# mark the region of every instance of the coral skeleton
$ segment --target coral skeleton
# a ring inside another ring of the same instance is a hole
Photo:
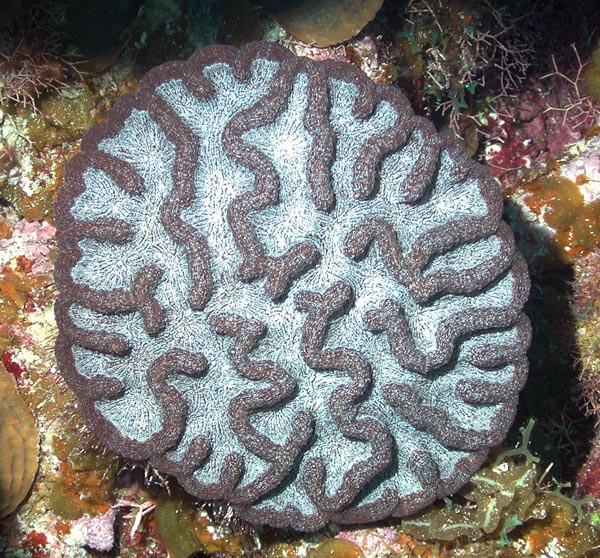
[[[315,531],[331,520],[347,524],[410,514],[462,487],[486,459],[489,447],[501,442],[513,420],[518,394],[526,379],[530,327],[521,310],[529,293],[528,273],[508,226],[501,221],[502,202],[497,182],[452,141],[437,134],[431,122],[414,115],[405,97],[395,88],[376,85],[347,63],[301,60],[276,44],[252,43],[239,50],[222,46],[204,47],[186,62],[164,63],[144,77],[137,92],[121,97],[104,121],[90,130],[70,164],[55,209],[60,251],[54,272],[60,292],[55,311],[60,332],[55,350],[62,372],[79,399],[82,416],[109,448],[175,476],[187,491],[198,498],[228,501],[249,522]]]

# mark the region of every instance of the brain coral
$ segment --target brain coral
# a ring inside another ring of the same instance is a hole
[[[25,498],[29,492],[38,468],[39,436],[35,422],[26,404],[21,397],[13,376],[0,363],[0,519],[13,512]]]
[[[61,234],[56,279],[61,292],[55,308],[60,331],[56,350],[61,370],[79,398],[82,416],[111,449],[131,458],[148,460],[199,498],[227,500],[249,521],[306,530],[317,529],[330,520],[349,524],[408,514],[458,489],[484,461],[488,447],[502,440],[513,418],[517,397],[526,377],[529,324],[521,312],[529,290],[525,263],[515,251],[511,231],[501,220],[502,203],[497,185],[486,171],[414,113],[396,88],[377,86],[348,64],[298,59],[279,46],[255,42],[239,50],[221,46],[205,47],[186,62],[169,62],[149,72],[136,92],[119,99],[105,121],[89,131],[69,168],[55,208]]]

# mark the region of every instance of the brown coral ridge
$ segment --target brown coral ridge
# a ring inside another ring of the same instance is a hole
[[[151,71],[141,82],[139,90],[118,100],[106,122],[96,125],[84,138],[80,152],[72,159],[54,211],[61,232],[55,278],[61,292],[55,308],[60,331],[55,349],[61,370],[78,396],[83,417],[111,449],[133,459],[148,459],[163,471],[174,474],[186,489],[198,497],[231,501],[250,521],[309,530],[319,528],[330,519],[345,523],[362,522],[393,515],[405,515],[460,488],[487,457],[487,447],[501,441],[515,413],[516,396],[525,379],[529,326],[520,313],[529,291],[525,264],[514,250],[508,229],[500,224],[501,200],[493,180],[449,141],[439,137],[429,122],[414,116],[406,100],[396,89],[377,87],[349,65],[331,62],[318,64],[296,58],[279,46],[256,42],[238,50],[221,46],[206,47],[184,62],[169,62]],[[327,77],[351,83],[360,91],[352,114],[362,120],[370,116],[384,99],[396,109],[402,121],[368,142],[354,162],[352,189],[356,200],[368,201],[377,194],[377,163],[418,133],[427,138],[427,150],[420,154],[404,196],[409,204],[427,196],[442,148],[455,160],[450,180],[457,183],[467,176],[477,180],[486,209],[482,217],[452,218],[404,251],[390,225],[373,220],[356,227],[344,239],[346,257],[357,260],[376,247],[387,269],[419,302],[428,303],[449,293],[470,294],[490,287],[497,277],[512,276],[515,285],[510,306],[468,312],[448,326],[431,359],[423,360],[414,349],[401,311],[390,302],[366,318],[368,330],[386,333],[393,355],[409,370],[428,377],[451,361],[455,343],[477,331],[502,329],[519,322],[516,346],[472,348],[468,361],[490,371],[510,360],[517,368],[511,384],[464,380],[460,387],[464,401],[498,405],[488,429],[456,428],[444,408],[431,409],[407,388],[390,383],[382,389],[387,403],[417,428],[431,433],[449,447],[472,452],[460,460],[452,476],[442,482],[437,464],[426,451],[414,451],[410,466],[423,489],[403,498],[387,488],[376,501],[356,506],[355,502],[394,466],[394,443],[387,427],[374,417],[359,417],[360,402],[373,386],[371,365],[357,352],[344,347],[324,348],[325,335],[333,320],[352,306],[352,286],[341,280],[323,293],[301,292],[294,299],[297,309],[305,313],[300,352],[305,363],[315,370],[341,371],[348,379],[328,400],[331,416],[344,435],[370,444],[371,454],[346,473],[335,495],[323,493],[324,464],[314,457],[299,480],[318,511],[308,517],[292,507],[277,511],[266,498],[277,491],[283,478],[297,478],[299,460],[315,438],[313,419],[302,410],[295,415],[289,434],[281,444],[269,440],[252,425],[251,415],[264,407],[284,403],[297,389],[297,379],[275,362],[250,356],[264,334],[265,324],[230,313],[214,313],[209,320],[213,333],[234,338],[228,357],[241,377],[268,387],[253,386],[234,399],[225,411],[242,444],[271,464],[253,483],[241,483],[244,466],[242,456],[233,452],[223,461],[218,482],[201,482],[194,476],[212,450],[210,442],[202,436],[195,438],[177,460],[169,454],[184,434],[187,402],[168,380],[175,375],[203,376],[209,365],[205,353],[172,348],[154,362],[146,374],[149,386],[163,413],[162,428],[144,442],[128,438],[98,410],[96,401],[116,399],[126,388],[122,381],[102,375],[87,376],[77,369],[72,349],[77,346],[108,355],[126,356],[132,348],[125,336],[105,331],[90,331],[75,324],[70,310],[79,305],[101,314],[112,315],[140,312],[147,335],[156,337],[165,327],[167,309],[161,306],[155,293],[164,271],[152,264],[139,269],[130,289],[99,290],[74,280],[72,271],[83,256],[79,243],[85,239],[124,245],[133,235],[130,224],[120,219],[77,220],[71,212],[77,198],[85,191],[84,174],[90,167],[103,168],[127,194],[136,195],[145,187],[132,165],[99,149],[100,142],[117,135],[134,110],[146,110],[176,148],[172,192],[160,208],[160,223],[184,250],[191,280],[189,307],[201,312],[212,298],[214,281],[206,239],[180,216],[194,201],[194,175],[200,140],[176,116],[169,105],[154,91],[167,80],[180,79],[198,100],[210,100],[215,92],[201,70],[217,62],[232,68],[235,79],[244,82],[256,57],[279,63],[269,95],[231,120],[222,134],[228,157],[251,170],[256,180],[251,190],[230,201],[226,217],[243,261],[237,272],[243,282],[264,281],[264,294],[277,303],[303,275],[318,267],[323,254],[310,239],[294,245],[277,257],[268,253],[248,215],[278,203],[279,177],[267,156],[241,138],[249,129],[274,122],[285,106],[297,73],[308,74],[308,105],[303,122],[313,139],[307,170],[311,199],[318,210],[328,213],[336,204],[329,171],[336,145],[327,119],[326,104],[316,101],[327,92]],[[458,245],[497,233],[505,240],[502,252],[482,269],[423,274],[432,257]]]
[[[39,437],[35,421],[17,389],[14,379],[0,363],[0,514],[0,519],[14,511],[27,495],[34,480],[38,467]]]

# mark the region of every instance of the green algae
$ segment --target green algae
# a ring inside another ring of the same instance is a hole
[[[186,493],[175,483],[169,483],[169,490],[164,489],[158,497],[154,514],[155,527],[159,540],[168,551],[171,558],[187,558],[194,553],[201,553],[220,556],[245,556],[247,552],[254,547],[254,542],[243,532],[234,532],[225,520],[217,524],[204,509],[199,509],[196,501]]]
[[[81,86],[56,92],[50,95],[43,96],[38,103],[39,114],[30,119],[28,123],[28,138],[38,147],[50,146],[59,143],[76,141],[80,139],[85,131],[94,123],[93,114],[95,103],[94,99],[89,91]]]
[[[436,504],[420,513],[402,521],[402,530],[417,539],[440,545],[446,549],[467,548],[470,556],[533,557],[546,556],[549,548],[558,549],[562,558],[579,558],[599,549],[600,536],[593,524],[593,515],[589,508],[592,499],[578,500],[563,494],[560,488],[551,489],[544,481],[550,467],[542,471],[538,459],[528,449],[534,423],[531,418],[527,425],[521,428],[522,442],[518,447],[501,453],[496,460],[476,473],[466,487],[453,497],[445,499],[444,504]]]
[[[53,218],[52,209],[57,189],[62,182],[64,166],[76,148],[76,144],[94,121],[94,112],[95,102],[90,92],[82,87],[46,93],[38,100],[35,109],[25,105],[17,107],[14,114],[6,115],[5,131],[13,145],[19,146],[16,150],[17,163],[0,178],[1,197],[12,206],[18,214],[31,220],[45,220],[51,222]]]
[[[179,490],[175,489],[170,496],[165,490],[160,495],[157,501],[154,517],[158,538],[168,551],[171,558],[186,558],[195,552],[201,550],[199,543],[195,535],[194,515],[195,511],[188,496]]]
[[[316,546],[308,550],[307,554],[307,558],[362,558],[364,555],[358,546],[351,541],[342,539],[332,538],[327,538]]]

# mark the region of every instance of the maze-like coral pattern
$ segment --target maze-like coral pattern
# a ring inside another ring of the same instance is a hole
[[[488,447],[502,440],[513,418],[517,397],[526,377],[529,324],[521,312],[529,287],[525,264],[514,248],[512,233],[502,221],[499,189],[488,173],[410,109],[407,101],[395,88],[377,86],[348,64],[300,60],[279,46],[256,42],[239,50],[221,46],[205,47],[186,62],[166,63],[147,74],[138,91],[119,100],[104,123],[94,126],[71,163],[55,209],[61,242],[55,277],[61,292],[55,309],[60,332],[56,350],[61,370],[78,396],[85,419],[110,448],[130,458],[148,460],[200,498],[227,500],[249,521],[306,530],[318,529],[329,520],[350,524],[409,514],[461,487],[486,458]]]

